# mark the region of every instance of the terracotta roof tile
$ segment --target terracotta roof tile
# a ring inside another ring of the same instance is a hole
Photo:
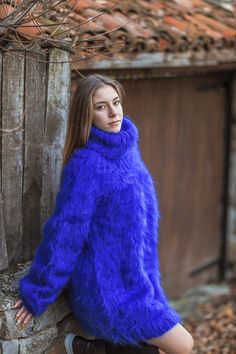
[[[163,22],[172,27],[174,27],[180,31],[183,35],[187,35],[187,31],[188,23],[187,23],[182,19],[178,19],[172,16],[165,16],[163,20]]]
[[[201,21],[201,22],[206,24],[214,30],[216,30],[220,32],[225,38],[231,38],[235,36],[236,34],[236,30],[229,27],[212,18],[205,16],[201,14],[196,14],[195,17]]]
[[[12,6],[5,4],[0,4],[0,19],[4,19],[5,18],[10,14],[13,12],[14,12],[14,8]]]
[[[17,28],[17,32],[25,38],[29,40],[33,40],[35,37],[38,38],[38,36],[42,36],[43,38],[42,31],[43,33],[43,29],[42,27],[38,27],[39,23],[38,22],[36,26],[36,23],[32,21],[28,22],[23,25],[18,26]]]
[[[223,34],[219,33],[221,32],[216,31],[211,28],[206,24],[200,21],[195,15],[191,16],[192,15],[186,15],[185,17],[189,22],[194,24],[199,33],[199,35],[203,33],[205,37],[209,37],[215,40],[218,40],[223,38]]]
[[[78,35],[78,42],[77,53],[82,49],[85,54],[87,48],[90,54],[92,48],[98,52],[115,52],[114,57],[127,53],[150,52],[178,52],[204,49],[208,50],[226,48],[232,46],[236,47],[236,4],[232,3],[226,6],[222,3],[214,4],[214,0],[124,0],[120,1],[114,0],[67,0],[53,10],[38,18],[35,28],[31,27],[32,16],[27,19],[27,23],[18,26],[17,31],[24,39],[33,40],[35,36],[42,38],[48,35],[55,35],[57,39],[64,36],[71,37]],[[13,6],[0,4],[0,16],[2,20],[13,11],[15,6],[22,1],[21,0],[8,2]],[[67,23],[60,26],[60,30],[56,29],[61,20]]]
[[[162,37],[160,37],[159,42],[159,47],[161,51],[163,51],[167,50],[170,46],[170,42],[164,38]]]
[[[78,0],[80,1],[75,0],[72,0],[68,1],[68,6],[72,8],[76,11],[80,12],[86,9],[92,8],[93,6],[93,2],[90,0]]]

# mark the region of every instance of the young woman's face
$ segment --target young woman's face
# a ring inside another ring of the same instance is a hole
[[[96,90],[93,96],[93,107],[94,113],[93,122],[94,126],[106,131],[113,132],[120,132],[123,116],[123,110],[120,101],[120,99],[116,91],[112,86],[108,85],[104,85],[104,86]]]

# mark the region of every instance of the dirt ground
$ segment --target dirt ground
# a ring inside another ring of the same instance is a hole
[[[220,295],[202,304],[197,305],[189,318],[184,321],[184,326],[193,336],[195,345],[192,354],[236,354],[236,279],[228,282],[231,290],[229,295]]]

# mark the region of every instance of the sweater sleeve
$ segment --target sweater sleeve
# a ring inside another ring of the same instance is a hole
[[[75,266],[85,240],[88,234],[91,220],[95,206],[96,198],[96,179],[92,173],[85,169],[80,169],[76,165],[76,169],[66,165],[64,168],[60,189],[56,196],[56,204],[52,216],[47,219],[42,226],[42,240],[35,252],[33,261],[27,274],[19,280],[19,294],[23,304],[33,316],[39,316],[45,311],[48,305],[56,300],[60,292],[69,280]]]

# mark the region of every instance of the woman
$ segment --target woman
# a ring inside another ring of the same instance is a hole
[[[69,301],[72,311],[83,327],[85,331],[100,339],[117,344],[139,345],[140,341],[159,347],[165,354],[189,354],[193,346],[192,337],[181,324],[181,318],[171,306],[162,288],[157,254],[159,207],[153,180],[140,156],[138,144],[138,130],[131,118],[124,116],[121,103],[123,93],[121,84],[113,79],[100,75],[92,75],[80,80],[72,105],[64,154],[64,165],[61,182],[53,215],[43,224],[43,238],[37,250],[32,264],[27,275],[22,278],[19,283],[20,298],[14,306],[20,307],[17,313],[18,323],[27,324],[32,317],[41,315],[50,303],[55,301],[63,287],[67,288]]]

